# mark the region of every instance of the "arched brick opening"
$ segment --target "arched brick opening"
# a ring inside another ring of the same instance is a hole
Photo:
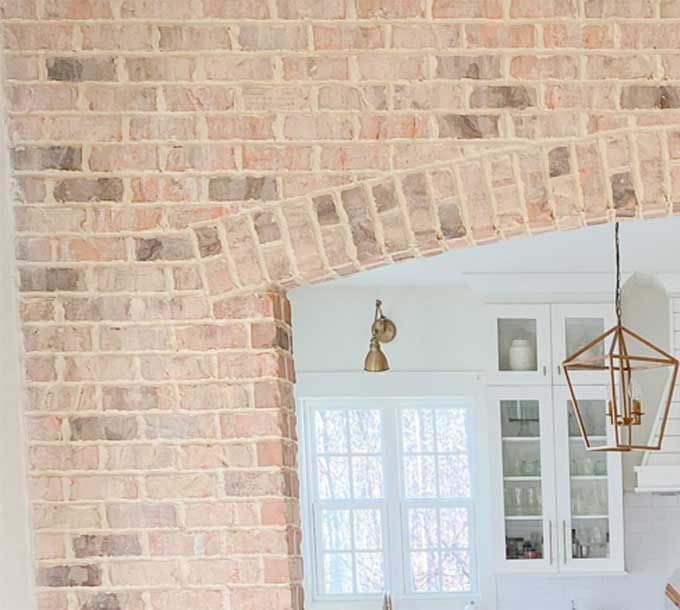
[[[565,230],[627,218],[649,218],[673,214],[680,209],[680,166],[674,165],[680,153],[680,135],[672,125],[643,129],[614,130],[581,138],[557,139],[542,143],[511,146],[400,172],[246,210],[219,221],[193,225],[209,292],[213,295],[249,292],[275,287],[284,290],[305,283],[323,281],[415,257],[432,256],[448,250],[554,230]],[[242,198],[242,185],[226,178],[221,185],[224,198]]]
[[[24,377],[29,497],[40,610],[301,610],[302,601],[290,316],[284,292],[294,286],[478,243],[635,216],[675,214],[680,200],[678,0],[171,0],[6,0],[0,8],[4,41],[5,92],[12,157]]]
[[[227,380],[262,377],[255,385],[255,406],[268,406],[277,439],[261,448],[276,473],[265,478],[248,472],[236,477],[234,490],[241,495],[277,493],[281,499],[267,509],[276,510],[276,524],[285,527],[288,557],[267,565],[272,582],[282,583],[281,597],[272,602],[271,591],[253,588],[244,593],[243,607],[301,610],[303,603],[295,427],[294,377],[290,309],[284,291],[304,283],[319,282],[416,257],[438,255],[448,250],[543,232],[572,229],[619,220],[668,216],[680,210],[680,165],[673,165],[680,152],[680,134],[671,128],[657,127],[644,130],[619,130],[585,137],[509,147],[323,191],[305,197],[286,200],[192,227],[215,319],[262,318],[253,328],[254,348],[270,350],[220,361],[222,376]],[[249,433],[261,434],[266,421],[259,419]],[[234,415],[233,426],[242,425]]]

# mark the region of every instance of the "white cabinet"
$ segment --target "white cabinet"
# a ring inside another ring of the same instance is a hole
[[[494,340],[491,352],[492,356],[488,373],[489,383],[500,385],[514,384],[521,385],[542,385],[550,383],[551,362],[550,321],[550,305],[499,305],[489,307]]]
[[[509,304],[488,306],[490,324],[493,328],[493,341],[490,352],[491,356],[487,372],[489,383],[493,385],[565,385],[566,381],[561,365],[566,357],[597,337],[614,324],[614,306],[609,304],[545,304],[539,305]],[[571,374],[573,384],[607,384],[606,373],[597,371],[582,371]],[[601,342],[592,347],[587,354],[594,357],[604,356],[605,344]]]
[[[551,336],[552,348],[552,377],[554,385],[565,385],[566,381],[561,364],[565,358],[580,349],[610,328],[615,324],[615,315],[614,306],[609,304],[571,304],[567,305],[550,305],[552,330]],[[573,384],[607,384],[609,380],[607,371],[574,371],[569,375]],[[584,356],[592,357],[594,362],[602,364],[606,351],[605,342],[600,342],[591,347]],[[609,339],[606,344],[611,344]]]
[[[561,571],[592,572],[620,571],[624,570],[623,538],[624,534],[623,519],[622,459],[620,453],[608,452],[589,452],[585,448],[574,412],[571,397],[566,386],[554,389],[556,469],[558,518],[561,538]],[[578,388],[579,403],[583,416],[584,424],[594,445],[602,445],[613,442],[613,438],[608,438],[606,416],[608,397],[608,386],[583,386]]]
[[[622,572],[624,568],[623,549],[622,464],[620,455],[586,452],[573,416],[567,388],[504,386],[489,389],[489,399],[492,445],[495,449],[492,464],[492,497],[497,497],[495,521],[495,552],[498,571],[503,573],[588,572]],[[606,387],[581,387],[587,424],[596,437],[605,442]]]
[[[494,388],[490,392],[491,415],[489,419],[492,438],[491,447],[495,449],[491,469],[493,479],[491,497],[497,499],[493,504],[494,508],[496,564],[502,572],[550,572],[556,569],[556,495],[554,469],[553,431],[554,427],[552,405],[549,389],[534,386]]]

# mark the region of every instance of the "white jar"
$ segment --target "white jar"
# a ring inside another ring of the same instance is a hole
[[[529,340],[523,339],[513,339],[509,351],[509,362],[510,370],[515,371],[524,371],[533,370],[533,351]]]
[[[470,601],[469,603],[465,605],[464,610],[477,610],[477,607],[474,601]]]

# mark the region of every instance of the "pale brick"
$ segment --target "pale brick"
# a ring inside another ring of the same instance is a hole
[[[176,525],[177,521],[176,510],[174,506],[170,504],[140,503],[126,503],[124,504],[109,504],[106,509],[107,518],[111,527],[115,529],[120,528],[157,528],[172,527]]]
[[[120,178],[72,178],[57,181],[54,190],[54,196],[56,200],[61,202],[72,201],[77,202],[100,201],[121,201],[123,194],[123,184]]]
[[[152,238],[135,238],[135,250],[137,261],[172,260],[185,260],[194,258],[194,253],[193,246],[189,238],[184,236],[161,236]]]
[[[499,136],[499,130],[498,125],[499,117],[491,115],[462,115],[451,114],[438,117],[439,137],[448,138],[476,139],[483,138],[493,138]]]
[[[361,26],[343,25],[323,26],[319,25],[313,27],[314,43],[316,50],[341,49],[374,49],[384,47],[384,35],[382,29],[377,26]]]
[[[67,481],[68,486],[67,499],[80,501],[85,500],[106,500],[129,499],[136,499],[140,496],[139,486],[134,477],[128,476],[118,476],[107,473],[102,476],[70,476]]]
[[[83,95],[88,108],[94,111],[147,111],[156,110],[157,102],[157,92],[154,87],[129,85],[125,87],[116,87],[100,85],[87,85],[84,91]]]
[[[158,26],[160,37],[159,46],[162,51],[189,51],[222,49],[227,50],[231,49],[230,28],[219,26],[183,26],[174,25],[170,26]]]
[[[265,19],[270,16],[268,0],[203,0],[203,12],[205,17],[211,17],[233,19]]]
[[[99,567],[92,565],[75,565],[73,566],[61,566],[43,567],[39,568],[36,579],[39,586],[58,587],[66,587],[99,586],[101,583],[101,576]]]
[[[152,591],[149,595],[154,608],[162,608],[165,610],[185,610],[188,608],[193,608],[203,610],[224,610],[224,595],[221,589],[213,590],[179,589],[181,590],[163,591]]]
[[[50,83],[50,84],[6,86],[5,90],[9,104],[15,112],[60,111],[71,111],[76,110],[78,95],[77,89],[73,85],[65,83]]]
[[[437,58],[437,77],[457,80],[462,78],[487,80],[492,79],[496,79],[501,77],[500,65],[500,58],[497,56],[488,55],[479,57],[463,56],[441,56]]]
[[[392,33],[391,46],[394,48],[404,48],[415,49],[432,48],[449,50],[461,46],[461,27],[455,24],[448,25],[440,24],[419,24],[415,25],[407,22],[395,23],[392,27]]]
[[[507,48],[534,47],[536,44],[536,32],[533,25],[505,25],[487,24],[483,25],[471,24],[466,24],[465,29],[467,44],[468,47],[479,48]]]
[[[160,532],[149,533],[149,540],[150,554],[160,556],[208,556],[220,554],[220,537],[218,532],[199,532],[195,533],[177,532]]]
[[[112,562],[108,567],[110,583],[116,586],[148,586],[175,585],[179,583],[180,579],[180,568],[175,562],[165,561],[156,561],[148,560],[146,561]]]
[[[144,610],[145,606],[141,592],[131,592],[117,591],[116,593],[102,592],[93,593],[81,592],[77,592],[78,606],[78,610],[123,610]]]
[[[85,417],[73,418],[70,420],[71,440],[83,440],[87,441],[98,440],[107,440],[112,441],[127,440],[136,438],[138,434],[136,419],[129,417]]]
[[[234,109],[235,90],[231,88],[217,85],[188,85],[163,85],[162,90],[166,109],[171,112],[200,111],[222,111]]]
[[[133,535],[108,535],[104,536],[94,535],[82,535],[73,539],[73,550],[76,558],[103,557],[133,556],[142,554],[142,548],[138,537]]]
[[[188,582],[193,585],[220,585],[224,583],[238,583],[242,584],[255,583],[261,579],[262,571],[260,561],[253,559],[241,559],[236,558],[231,559],[195,561],[188,564]]]
[[[209,191],[211,199],[222,201],[266,200],[274,200],[278,198],[276,180],[271,177],[246,176],[244,177],[238,177],[212,178],[209,182]]]
[[[211,475],[199,474],[175,474],[171,475],[156,475],[144,477],[148,497],[158,499],[183,498],[202,498],[215,497],[217,490],[216,478]]]
[[[123,24],[112,22],[101,21],[97,23],[84,23],[80,27],[83,37],[83,49],[88,50],[100,50],[149,51],[153,50],[153,28],[148,24],[128,22]]]
[[[113,58],[102,58],[96,57],[79,59],[71,57],[53,57],[46,60],[48,80],[65,81],[112,81],[116,80],[115,66]]]
[[[86,289],[85,275],[83,269],[55,268],[20,268],[19,272],[20,276],[20,290],[24,292],[45,291],[49,292],[60,291],[82,291]]]
[[[488,18],[497,19],[503,17],[503,8],[501,0],[478,0],[474,2],[467,0],[434,0],[432,9],[434,18]]]
[[[544,0],[539,3],[534,2],[531,0],[512,0],[510,7],[510,16],[518,18],[564,17],[578,17],[578,4],[577,0]],[[587,3],[591,0],[586,0]]]
[[[75,505],[55,504],[35,504],[33,507],[33,525],[36,530],[50,529],[51,530],[77,530],[85,528],[96,529],[102,527],[101,518],[97,506],[84,504]]]
[[[517,108],[522,109],[536,105],[536,91],[532,88],[520,86],[490,86],[488,87],[475,87],[470,97],[470,104],[472,108]]]
[[[59,0],[45,0],[43,6],[44,16],[49,19],[111,19],[113,16],[113,10],[111,4],[106,0],[82,0],[78,2],[63,2]]]

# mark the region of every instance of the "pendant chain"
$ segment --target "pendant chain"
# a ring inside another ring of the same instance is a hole
[[[620,326],[622,318],[621,295],[622,290],[621,287],[621,279],[620,256],[619,222],[615,222],[615,241],[616,263],[616,311],[617,321]]]

